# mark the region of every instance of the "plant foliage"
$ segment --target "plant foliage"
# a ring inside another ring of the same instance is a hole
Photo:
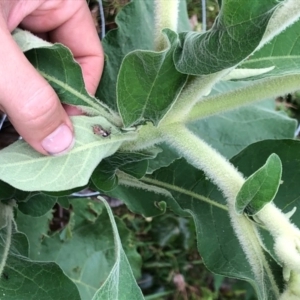
[[[274,108],[274,97],[297,90],[300,80],[299,61],[300,51],[299,43],[300,11],[299,3],[291,0],[268,1],[220,0],[220,13],[211,29],[204,33],[190,32],[185,0],[133,0],[121,10],[116,20],[118,28],[109,32],[102,42],[106,53],[104,73],[95,97],[88,94],[85,89],[80,68],[67,48],[60,44],[51,45],[23,31],[15,31],[14,38],[32,64],[56,91],[63,103],[78,106],[88,115],[72,118],[75,130],[76,144],[68,154],[57,157],[46,157],[39,154],[23,141],[19,141],[0,151],[0,232],[1,238],[0,293],[8,299],[112,299],[145,299],[136,281],[140,276],[140,257],[137,253],[135,240],[122,221],[114,217],[105,199],[73,199],[72,192],[87,188],[123,201],[132,212],[148,217],[160,216],[168,209],[183,218],[193,218],[198,250],[206,267],[213,273],[247,281],[252,285],[258,299],[298,299],[297,285],[300,277],[299,238],[300,217],[298,211],[292,216],[294,225],[289,222],[294,207],[298,207],[299,193],[298,189],[300,141],[293,140],[296,122]],[[49,223],[53,223],[53,206],[66,208],[70,219],[52,233],[49,229]],[[164,24],[157,24],[159,14],[178,20],[177,28],[164,28]],[[170,16],[164,14],[170,6],[178,4],[178,14]],[[104,136],[95,134],[94,126],[99,126],[108,133]],[[165,47],[158,43],[155,34],[159,36]],[[158,3],[165,8],[160,12]]]

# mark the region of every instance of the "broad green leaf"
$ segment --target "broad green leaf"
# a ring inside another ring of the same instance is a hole
[[[103,285],[110,273],[115,263],[115,249],[114,235],[109,217],[103,203],[83,198],[78,199],[70,199],[70,203],[73,208],[68,225],[61,231],[51,236],[45,236],[39,244],[36,242],[39,240],[38,236],[33,236],[29,238],[31,249],[31,258],[40,261],[55,261],[72,280],[77,286],[80,293],[81,299],[92,299],[97,290]],[[136,251],[135,241],[123,222],[117,219],[118,228],[122,240],[123,246],[132,266],[135,276],[140,276],[140,258]],[[35,218],[23,215],[21,219],[26,218],[21,222],[31,224]],[[23,224],[23,229],[29,230],[29,225]],[[42,223],[46,221],[40,219]]]
[[[228,277],[240,278],[248,281],[253,285],[257,293],[259,299],[277,299],[278,294],[275,286],[272,286],[268,271],[261,265],[262,278],[263,282],[258,282],[254,275],[236,236],[233,231],[224,200],[219,191],[208,181],[203,173],[189,165],[183,160],[177,160],[173,164],[166,168],[161,169],[152,174],[151,179],[146,179],[145,182],[156,182],[159,186],[164,188],[171,192],[172,196],[185,211],[189,211],[195,222],[199,252],[207,268],[215,273],[224,275]],[[281,270],[271,258],[265,253],[268,260],[270,260],[272,270],[279,286],[282,284],[281,279]],[[231,249],[235,249],[234,254]]]
[[[141,214],[147,217],[155,216],[160,215],[165,213],[167,206],[171,208],[176,214],[187,216],[188,214],[183,212],[178,204],[167,190],[162,188],[158,188],[154,185],[145,183],[138,180],[135,177],[127,175],[128,174],[119,173],[119,184],[112,191],[106,192],[106,195],[122,200],[131,211]]]
[[[3,275],[0,279],[0,299],[17,300],[21,299],[36,300],[44,299],[47,300],[58,300],[69,299],[80,300],[79,294],[75,284],[69,279],[55,263],[34,262],[27,258],[28,254],[28,242],[26,236],[22,233],[14,232],[12,236],[12,241],[10,251],[7,262],[4,269]],[[0,235],[1,239],[0,246],[0,252],[3,253],[3,245],[2,241],[6,239],[4,230],[0,230]]]
[[[60,197],[57,199],[57,203],[62,207],[65,209],[69,209],[70,205],[70,203],[68,197]]]
[[[27,215],[29,215],[33,217],[39,217],[44,215],[51,210],[57,201],[57,198],[52,196],[47,195],[42,193],[37,193],[28,198],[27,202],[22,202],[18,203],[18,209],[23,213]]]
[[[116,223],[112,212],[107,202],[102,198],[109,216],[109,220],[110,220],[113,231],[115,246],[115,263],[109,275],[101,287],[96,293],[93,298],[93,300],[116,300],[114,299],[124,300],[131,299],[135,300],[144,299],[141,291],[136,282],[131,269],[130,265],[123,248]]]
[[[103,158],[111,155],[119,148],[123,141],[132,139],[136,135],[133,133],[128,133],[124,134],[102,117],[93,117],[80,116],[76,117],[72,117],[75,133],[76,140],[74,148],[66,154],[61,156],[44,156],[35,151],[25,142],[21,140],[0,151],[0,179],[8,183],[17,188],[27,191],[37,190],[52,191],[58,191],[70,189],[87,184],[90,176],[95,168]],[[103,127],[106,131],[112,133],[106,137],[97,135],[92,131],[95,124]]]
[[[226,276],[246,280],[252,284],[258,296],[258,299],[278,299],[278,289],[281,290],[283,286],[282,281],[281,269],[271,257],[266,252],[265,255],[277,284],[275,285],[268,269],[261,265],[261,277],[258,282],[233,230],[225,202],[220,192],[217,188],[208,181],[202,171],[200,171],[191,166],[183,159],[180,159],[175,161],[167,167],[157,170],[150,175],[141,179],[142,183],[149,185],[147,189],[137,185],[131,187],[128,179],[124,182],[120,179],[120,183],[126,185],[127,192],[123,191],[126,198],[126,203],[137,212],[143,213],[147,210],[148,212],[156,206],[159,198],[164,201],[166,206],[175,211],[180,215],[185,215],[189,214],[193,217],[195,224],[199,251],[205,265],[212,272]],[[168,198],[164,193],[158,194],[158,189],[162,189],[170,194]],[[149,186],[153,186],[152,194]],[[119,198],[123,200],[121,193]]]
[[[263,48],[256,52],[252,55],[245,61],[244,61],[240,67],[241,69],[246,68],[263,68],[274,67],[270,72],[256,76],[255,75],[255,79],[273,76],[281,76],[287,74],[299,74],[300,54],[300,41],[299,39],[300,21],[298,21],[273,39],[270,43],[266,44]]]
[[[178,43],[178,39],[177,34],[168,29],[163,32],[168,36],[169,46],[168,48],[160,52],[147,51],[137,50],[128,54],[123,61],[118,75],[117,86],[117,100],[119,112],[122,118],[125,128],[142,123],[149,120],[156,126],[170,108],[173,103],[177,98],[186,82],[187,76],[178,72],[175,67],[173,61],[174,50]]]
[[[77,300],[81,300],[76,286],[62,271],[55,263],[47,262],[48,263],[38,262],[34,262],[20,256],[10,256],[4,271],[5,276],[0,279],[0,295],[1,299],[14,300],[26,299],[27,300],[63,300],[68,299]]]
[[[84,111],[92,115],[102,115],[107,117],[110,110],[98,100],[87,93],[84,82],[80,65],[75,61],[71,52],[69,49],[61,44],[51,44],[40,39],[28,32],[19,29],[14,33],[14,38],[19,47],[24,51],[27,58],[37,70],[49,83],[54,89],[60,99],[63,103],[78,106]]]
[[[38,254],[40,250],[43,238],[47,236],[49,231],[49,225],[52,218],[52,211],[50,211],[44,215],[40,217],[31,217],[33,216],[23,214],[21,211],[17,211],[16,220],[15,219],[17,226],[18,230],[26,235],[30,245],[29,249],[29,253],[28,257],[33,260],[38,260]]]
[[[235,205],[237,213],[241,214],[245,212],[248,215],[254,215],[264,207],[265,205],[273,200],[277,193],[280,183],[282,171],[282,167],[280,159],[277,154],[271,154],[264,165],[249,177],[247,179],[243,185],[237,196]]]
[[[274,200],[275,205],[280,207],[285,212],[291,211],[295,206],[298,207],[300,203],[298,182],[298,178],[300,178],[300,140],[285,139],[283,140],[266,140],[251,144],[232,159],[233,164],[238,167],[239,171],[243,173],[245,176],[249,176],[262,165],[264,164],[267,159],[272,153],[276,153],[280,158],[282,165],[283,172],[280,186]],[[300,227],[300,220],[299,216],[300,212],[297,211],[292,219],[295,224]]]
[[[15,188],[11,186],[5,182],[4,182],[0,180],[0,200],[5,200],[10,199],[14,196],[15,192]]]
[[[296,127],[296,123],[295,120],[288,118],[285,114],[275,111],[275,103],[272,101],[271,107],[259,104],[242,107],[236,110],[217,115],[201,120],[195,121],[189,124],[188,127],[193,133],[199,136],[216,149],[223,155],[229,158],[236,154],[251,143],[266,139],[272,139],[293,138]]]
[[[258,142],[250,145],[232,159],[233,164],[246,176],[249,176],[263,164],[272,153],[276,153],[280,158],[282,165],[283,172],[282,175],[282,180],[274,200],[274,204],[281,209],[284,213],[288,213],[293,210],[294,207],[300,207],[299,189],[300,169],[300,141],[296,140],[287,139],[285,140],[267,140]],[[263,236],[264,243],[271,254],[276,258],[273,249],[273,239],[268,233],[263,230],[260,232]],[[300,213],[298,208],[291,218],[291,221],[300,229]]]
[[[152,173],[156,170],[162,167],[165,167],[169,165],[175,160],[180,157],[179,156],[179,155],[173,148],[169,147],[166,143],[162,143],[158,145],[162,151],[153,159],[149,160],[149,163],[147,173],[151,174]]]
[[[175,54],[175,62],[176,66],[179,71],[187,74],[204,75],[215,73],[222,70],[233,67],[248,57],[256,48],[260,43],[270,19],[276,7],[280,5],[277,1],[269,0],[265,1],[255,0],[250,1],[230,0],[223,0],[219,15],[211,29],[203,34],[192,32],[184,33],[180,35],[181,43],[182,47],[178,47]]]
[[[104,72],[102,76],[100,84],[97,91],[96,96],[104,102],[110,107],[117,111],[116,92],[116,85],[117,77],[122,61],[126,54],[137,49],[146,50],[154,50],[154,34],[155,30],[154,21],[154,0],[133,0],[122,9],[117,16],[115,21],[118,26],[118,29],[110,31],[102,41],[102,43],[106,57]],[[181,0],[179,8],[179,17],[178,30],[181,31],[190,29],[185,0]]]
[[[144,160],[136,163],[129,163],[120,168],[120,170],[126,173],[139,179],[143,177],[146,173],[148,168],[148,160]]]
[[[158,149],[153,148],[147,151],[135,152],[127,152],[117,151],[114,155],[104,159],[96,168],[92,174],[91,179],[95,187],[100,190],[105,191],[110,191],[116,186],[118,182],[116,174],[116,170],[120,169],[138,174],[141,178],[145,174],[147,166],[141,170],[138,162],[147,160],[153,158],[157,155]]]

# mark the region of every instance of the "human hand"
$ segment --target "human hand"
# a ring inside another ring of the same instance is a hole
[[[94,94],[98,85],[102,73],[104,58],[102,47],[85,0],[41,0],[37,1],[27,0],[12,1],[8,0],[1,0],[0,5],[0,39],[1,43],[0,52],[0,109],[6,113],[17,131],[35,150],[46,155],[53,155],[62,153],[70,149],[74,145],[73,127],[68,115],[79,114],[75,107],[68,106],[63,108],[55,92],[47,82],[34,68],[27,60],[11,36],[11,32],[19,25],[23,28],[51,42],[58,42],[67,46],[72,52],[76,60],[81,66],[86,87],[89,93]]]

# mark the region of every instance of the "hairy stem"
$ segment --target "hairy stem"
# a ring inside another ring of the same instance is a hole
[[[1,208],[3,211],[2,215],[5,216],[6,222],[6,238],[4,248],[1,259],[0,266],[0,277],[2,276],[6,263],[8,256],[11,243],[12,232],[13,214],[13,208],[11,205],[7,205],[1,204]]]
[[[180,0],[155,0],[155,50],[160,51],[166,48],[168,45],[166,40],[162,33],[163,28],[168,28],[176,32],[177,31],[178,15],[179,11],[178,10]]]
[[[214,115],[227,111],[262,100],[298,90],[300,85],[300,75],[286,75],[279,77],[274,77],[253,82],[254,83],[249,86],[237,89],[229,92],[214,96],[209,96],[202,101],[197,103],[190,112],[184,121],[188,122]]]
[[[185,126],[179,123],[173,123],[159,129],[166,138],[170,145],[177,149],[192,165],[199,169],[203,170],[208,177],[222,190],[224,195],[230,204],[234,204],[236,195],[245,181],[241,173],[236,170],[234,166],[215,150],[188,130]]]
[[[257,236],[257,231],[256,226],[251,223],[245,216],[236,214],[235,209],[235,201],[237,194],[245,181],[242,175],[236,170],[234,166],[223,157],[216,151],[182,125],[183,124],[171,124],[168,126],[159,128],[167,141],[185,157],[189,162],[197,168],[203,170],[208,177],[220,188],[227,201],[229,213],[234,230],[245,253],[258,283],[260,286],[266,300],[268,292],[264,285],[264,277],[266,273],[275,295],[279,296],[279,291],[269,265],[266,259]]]
[[[132,141],[124,142],[120,149],[126,151],[134,151],[141,150],[149,148],[154,145],[159,143],[162,141],[162,137],[160,133],[157,128],[150,122],[138,128],[138,135],[137,139]]]
[[[267,203],[255,216],[267,229],[274,238],[274,249],[277,256],[279,260],[283,265],[285,269],[285,278],[287,282],[289,279],[289,272],[292,271],[300,274],[300,231],[295,225],[290,222],[289,217],[285,214],[278,208],[272,203]]]
[[[172,108],[166,115],[161,122],[162,125],[183,121],[194,107],[197,102],[202,98],[206,96],[210,93],[213,86],[218,81],[224,76],[230,72],[230,69],[227,69],[220,72],[209,75],[201,76],[200,77],[192,76],[189,77],[187,82],[180,95],[174,104]]]

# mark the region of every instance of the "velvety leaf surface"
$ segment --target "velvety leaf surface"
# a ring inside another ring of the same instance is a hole
[[[177,34],[168,29],[163,32],[168,36],[169,43],[169,47],[161,52],[145,51],[137,50],[130,53],[124,58],[118,75],[117,88],[117,100],[119,112],[126,128],[141,123],[150,119],[156,126],[170,108],[173,103],[181,91],[186,81],[187,76],[177,71],[173,62],[173,56],[175,48],[178,43],[178,39]]]
[[[271,0],[265,1],[255,0],[251,1],[229,0],[223,0],[219,15],[211,29],[203,34],[194,32],[184,33],[180,35],[181,43],[182,47],[178,47],[175,54],[175,63],[178,70],[186,74],[203,75],[214,73],[234,66],[238,64],[254,51],[259,44],[264,34],[269,21],[273,14],[278,2]]]
[[[300,38],[299,40],[300,20],[288,28],[283,32],[274,38],[271,42],[267,44],[261,49],[250,56],[248,60],[244,61],[240,68],[260,68],[275,67],[270,72],[253,77],[251,79],[255,78],[259,78],[282,75],[289,74],[299,74],[300,54]]]
[[[123,168],[125,172],[131,171],[132,172],[137,173],[142,176],[146,173],[147,166],[141,170],[138,162],[146,160],[153,158],[157,155],[157,149],[149,150],[148,151],[134,152],[127,152],[117,151],[114,155],[104,159],[96,168],[92,174],[91,179],[96,188],[103,191],[110,191],[116,186],[118,182],[116,174],[116,171]],[[142,172],[142,174],[139,173]]]
[[[232,161],[245,176],[248,176],[262,165],[272,153],[276,153],[279,156],[282,163],[282,183],[280,184],[278,192],[275,197],[274,202],[278,206],[285,212],[291,211],[295,206],[298,207],[300,199],[299,196],[299,186],[298,184],[300,176],[300,141],[287,139],[285,140],[267,140],[258,142],[250,145],[233,158]],[[300,212],[296,211],[292,218],[293,223],[300,227]],[[255,158],[250,160],[250,157]]]
[[[100,99],[117,112],[116,91],[116,86],[117,78],[122,61],[126,54],[137,49],[148,50],[153,50],[154,46],[154,2],[153,0],[133,0],[123,8],[117,16],[115,20],[119,28],[109,32],[102,41],[102,43],[106,57],[104,72],[99,86],[96,95]],[[184,0],[181,0],[179,8],[180,19],[178,29],[181,31],[190,29],[186,8],[186,4]]]
[[[275,153],[279,156],[282,163],[282,182],[276,195],[273,203],[285,213],[292,211],[294,207],[299,207],[300,203],[299,190],[300,166],[300,142],[297,140],[286,140],[278,141],[270,140],[261,141],[250,145],[233,158],[232,161],[245,176],[248,176],[263,164],[272,153]],[[266,247],[276,260],[276,258],[273,249],[273,238],[264,230],[261,231]],[[300,229],[300,213],[298,208],[291,218],[291,221]],[[252,159],[254,156],[256,159]]]
[[[14,300],[26,299],[31,300],[63,300],[68,299],[81,300],[77,288],[68,277],[64,275],[61,269],[54,263],[50,263],[34,262],[22,257],[10,256],[4,271],[7,276],[0,278],[0,293],[1,299]]]
[[[34,262],[27,258],[28,254],[28,242],[26,237],[23,233],[14,232],[12,236],[12,244],[3,275],[0,279],[0,299],[17,300],[23,299],[34,300],[46,299],[44,300],[59,300],[68,299],[81,300],[76,286],[62,271],[55,263]],[[5,231],[1,229],[0,233],[1,239],[0,248],[1,254],[3,251],[3,242],[5,239]]]
[[[266,139],[270,139],[293,138],[296,127],[296,123],[295,120],[289,118],[284,114],[275,111],[273,107],[262,106],[258,104],[254,105],[246,106],[233,111],[214,116],[188,124],[188,128],[211,145],[225,156],[229,158],[236,154],[251,143]]]
[[[119,174],[119,185],[115,187],[112,191],[107,192],[106,195],[122,200],[131,211],[141,214],[147,217],[155,216],[160,215],[165,213],[167,206],[171,208],[176,214],[188,216],[188,214],[183,212],[181,208],[169,192],[165,189],[158,189],[154,186],[137,180],[137,179],[126,174]]]
[[[94,169],[102,159],[113,154],[119,148],[123,141],[132,138],[134,134],[130,133],[122,134],[118,129],[101,117],[90,117],[81,116],[77,117],[72,117],[75,131],[76,142],[74,148],[66,154],[61,156],[44,156],[35,151],[25,142],[20,140],[0,151],[0,179],[7,182],[17,188],[27,191],[38,190],[55,191],[66,190],[85,185]],[[112,133],[106,137],[93,133],[93,127],[100,124],[106,131]]]
[[[129,163],[120,168],[120,170],[130,175],[139,179],[143,177],[145,175],[148,168],[148,160],[145,160],[134,163]]]
[[[37,258],[37,254],[40,250],[43,238],[47,236],[49,231],[49,225],[52,218],[52,213],[53,212],[49,211],[42,216],[38,217],[31,217],[33,216],[23,214],[21,211],[18,211],[16,217],[16,223],[19,231],[26,234],[30,246],[29,249],[29,253],[28,257],[31,259]]]
[[[44,215],[53,208],[53,207],[57,201],[57,198],[52,196],[47,195],[42,193],[38,193],[28,198],[27,202],[22,202],[18,203],[18,209],[23,213],[27,215],[29,215],[33,217],[39,217]]]
[[[134,278],[130,265],[123,248],[116,223],[112,212],[108,204],[103,199],[106,209],[107,210],[113,231],[115,246],[115,264],[111,270],[109,275],[99,290],[98,290],[92,300],[116,300],[114,299],[124,300],[131,299],[136,300],[140,300],[144,299],[143,295]]]
[[[149,163],[147,173],[152,173],[156,170],[162,167],[165,167],[172,163],[172,162],[180,157],[178,153],[172,148],[167,145],[169,144],[164,143],[160,143],[159,146],[162,151],[153,159],[149,160]]]
[[[208,181],[202,171],[200,171],[189,165],[183,158],[175,161],[167,167],[159,169],[149,176],[143,178],[142,182],[149,185],[155,186],[169,192],[170,196],[159,194],[157,190],[150,195],[150,188],[139,189],[133,187],[127,188],[125,203],[129,202],[129,207],[141,213],[148,212],[149,216],[160,201],[164,201],[165,205],[175,211],[177,214],[184,215],[190,214],[194,219],[199,252],[207,268],[215,273],[224,275],[230,277],[238,278],[249,281],[254,287],[258,295],[258,299],[277,299],[276,288],[270,284],[268,272],[263,267],[261,270],[263,280],[257,283],[254,275],[236,236],[233,231],[226,206],[223,198],[219,191]],[[279,287],[282,287],[281,270],[266,252],[267,259],[270,263],[270,266],[278,283]],[[128,182],[124,181],[124,185],[129,186]]]
[[[52,236],[45,237],[37,244],[38,236],[33,236],[29,239],[31,247],[31,258],[41,261],[55,261],[73,281],[77,286],[80,292],[81,299],[91,299],[100,287],[106,280],[115,264],[115,248],[114,235],[110,219],[102,203],[82,198],[78,199],[69,199],[73,209],[68,225],[59,233]],[[117,220],[118,227],[122,240],[125,251],[128,255],[135,276],[140,277],[140,258],[136,251],[134,241],[131,234],[121,221]],[[29,224],[34,222],[34,218],[27,216],[22,216]],[[30,225],[25,225],[23,220],[23,230],[28,231]],[[40,219],[43,225],[46,219]]]
[[[280,159],[277,155],[273,153],[268,158],[265,164],[259,169],[249,177],[246,180],[242,187],[237,196],[236,203],[236,209],[237,213],[241,214],[244,212],[249,215],[254,215],[264,207],[265,205],[273,200],[278,190],[280,183],[282,171],[282,167]]]

